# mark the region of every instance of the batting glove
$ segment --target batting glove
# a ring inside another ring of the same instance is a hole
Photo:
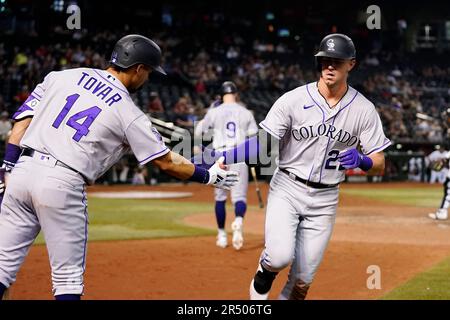
[[[208,170],[209,174],[209,180],[207,184],[222,189],[226,190],[230,190],[232,186],[234,186],[239,180],[239,173],[235,171],[227,171],[225,165],[223,165],[224,158],[223,156]]]
[[[342,166],[346,169],[353,169],[358,167],[365,171],[367,171],[371,169],[373,165],[373,160],[368,157],[360,153],[354,148],[341,153],[338,157],[338,160]]]

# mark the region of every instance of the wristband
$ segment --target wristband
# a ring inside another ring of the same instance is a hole
[[[20,156],[21,155],[22,149],[18,146],[14,144],[8,143],[5,152],[5,154],[3,162],[6,168],[10,170],[14,167]]]
[[[197,182],[204,184],[206,184],[209,182],[210,174],[209,176],[209,171],[199,166],[194,165],[195,167],[193,175],[187,180]]]
[[[369,171],[373,166],[373,162],[371,158],[363,155],[361,155],[361,161],[359,167],[360,168],[365,171]]]

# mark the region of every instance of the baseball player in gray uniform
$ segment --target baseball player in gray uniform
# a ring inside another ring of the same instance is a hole
[[[258,130],[255,120],[251,112],[242,105],[237,102],[237,97],[238,91],[236,85],[230,81],[226,81],[221,86],[221,90],[222,102],[219,106],[209,109],[201,124],[201,130],[205,133],[209,130],[213,130],[213,149],[220,151],[229,149],[243,142],[249,137],[257,134]],[[240,181],[230,189],[231,199],[235,209],[235,219],[231,225],[233,233],[232,240],[233,247],[237,250],[241,249],[244,243],[243,234],[243,220],[247,207],[248,173],[248,166],[244,163],[238,163],[229,165],[230,170],[239,172]],[[227,247],[228,243],[225,227],[226,215],[226,203],[228,192],[222,189],[215,188],[215,211],[218,230],[216,245],[222,248]]]
[[[305,85],[286,93],[277,100],[260,126],[274,137],[280,140],[279,165],[271,181],[266,214],[265,231],[265,248],[262,253],[258,270],[250,286],[250,299],[267,299],[273,281],[277,273],[292,262],[287,282],[279,298],[299,300],[304,299],[320,264],[331,235],[334,223],[338,201],[339,183],[345,178],[345,169],[359,168],[374,173],[382,171],[385,163],[383,151],[392,143],[385,137],[380,118],[373,104],[347,83],[348,74],[355,66],[356,51],[353,42],[348,36],[341,34],[330,34],[321,41],[316,58],[321,78],[316,82]]]
[[[92,183],[131,149],[141,165],[150,162],[165,172],[179,179],[194,181],[228,189],[238,181],[238,173],[226,170],[222,164],[216,163],[208,170],[193,165],[190,161],[171,151],[165,146],[159,134],[145,115],[132,101],[130,93],[137,91],[147,80],[151,72],[166,73],[160,66],[161,56],[160,48],[151,40],[141,35],[127,35],[117,42],[112,53],[109,67],[105,70],[81,68],[49,73],[14,115],[15,123],[6,153],[2,172],[11,170],[4,195],[0,216],[0,297],[15,280],[16,275],[31,245],[42,228],[49,254],[54,295],[57,300],[79,300],[85,286],[83,276],[85,271],[88,216],[85,186]]]
[[[265,247],[261,255],[256,274],[250,285],[250,299],[267,299],[273,282],[278,272],[291,264],[288,280],[279,298],[284,299],[304,299],[322,259],[333,229],[338,201],[339,183],[345,179],[345,169],[359,168],[370,173],[379,173],[384,169],[385,161],[383,152],[391,143],[384,134],[380,118],[373,104],[347,83],[348,74],[355,66],[356,52],[353,42],[348,36],[341,34],[330,34],[321,41],[318,52],[315,56],[320,77],[318,81],[297,88],[284,94],[276,101],[260,126],[275,139],[279,140],[279,150],[278,165],[270,184],[265,222]],[[260,144],[266,143],[254,136],[234,148],[221,153],[209,152],[204,158],[224,156],[226,164],[241,161],[248,163],[260,162],[261,152]]]

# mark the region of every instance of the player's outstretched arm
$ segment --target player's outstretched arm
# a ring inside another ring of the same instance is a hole
[[[384,152],[381,151],[381,152],[374,153],[368,156],[372,160],[373,164],[372,168],[368,171],[367,171],[369,175],[376,175],[380,174],[384,171],[385,167],[385,159]]]
[[[262,139],[256,135],[247,139],[239,145],[224,151],[219,151],[207,148],[203,148],[203,152],[190,159],[195,164],[207,168],[213,165],[218,158],[224,156],[224,164],[242,163],[243,162],[255,166],[261,165],[262,163],[261,159],[266,159],[270,158],[269,154],[271,149],[270,137],[267,139]],[[264,151],[263,145],[267,146]]]
[[[26,118],[22,120],[17,122],[16,121],[13,127],[6,147],[4,159],[2,164],[0,168],[0,205],[3,199],[3,196],[7,182],[6,173],[10,172],[15,165],[21,154],[20,142],[28,127],[31,121],[31,118]]]
[[[15,122],[12,129],[10,137],[8,142],[17,145],[19,145],[21,140],[30,124],[32,119],[30,116],[29,118],[25,118],[21,120]]]
[[[180,155],[171,151],[166,154],[152,161],[152,164],[156,166],[161,170],[170,175],[181,180],[189,180],[209,185],[228,190],[239,181],[238,173],[234,171],[227,171],[226,167],[223,163],[223,158],[218,159],[215,164],[208,169],[195,165],[187,159]]]

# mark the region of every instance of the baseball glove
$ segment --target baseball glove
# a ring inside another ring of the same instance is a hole
[[[436,171],[440,171],[444,168],[446,164],[446,160],[444,159],[439,159],[441,160],[436,160],[432,162],[431,162],[430,166],[431,170]]]

